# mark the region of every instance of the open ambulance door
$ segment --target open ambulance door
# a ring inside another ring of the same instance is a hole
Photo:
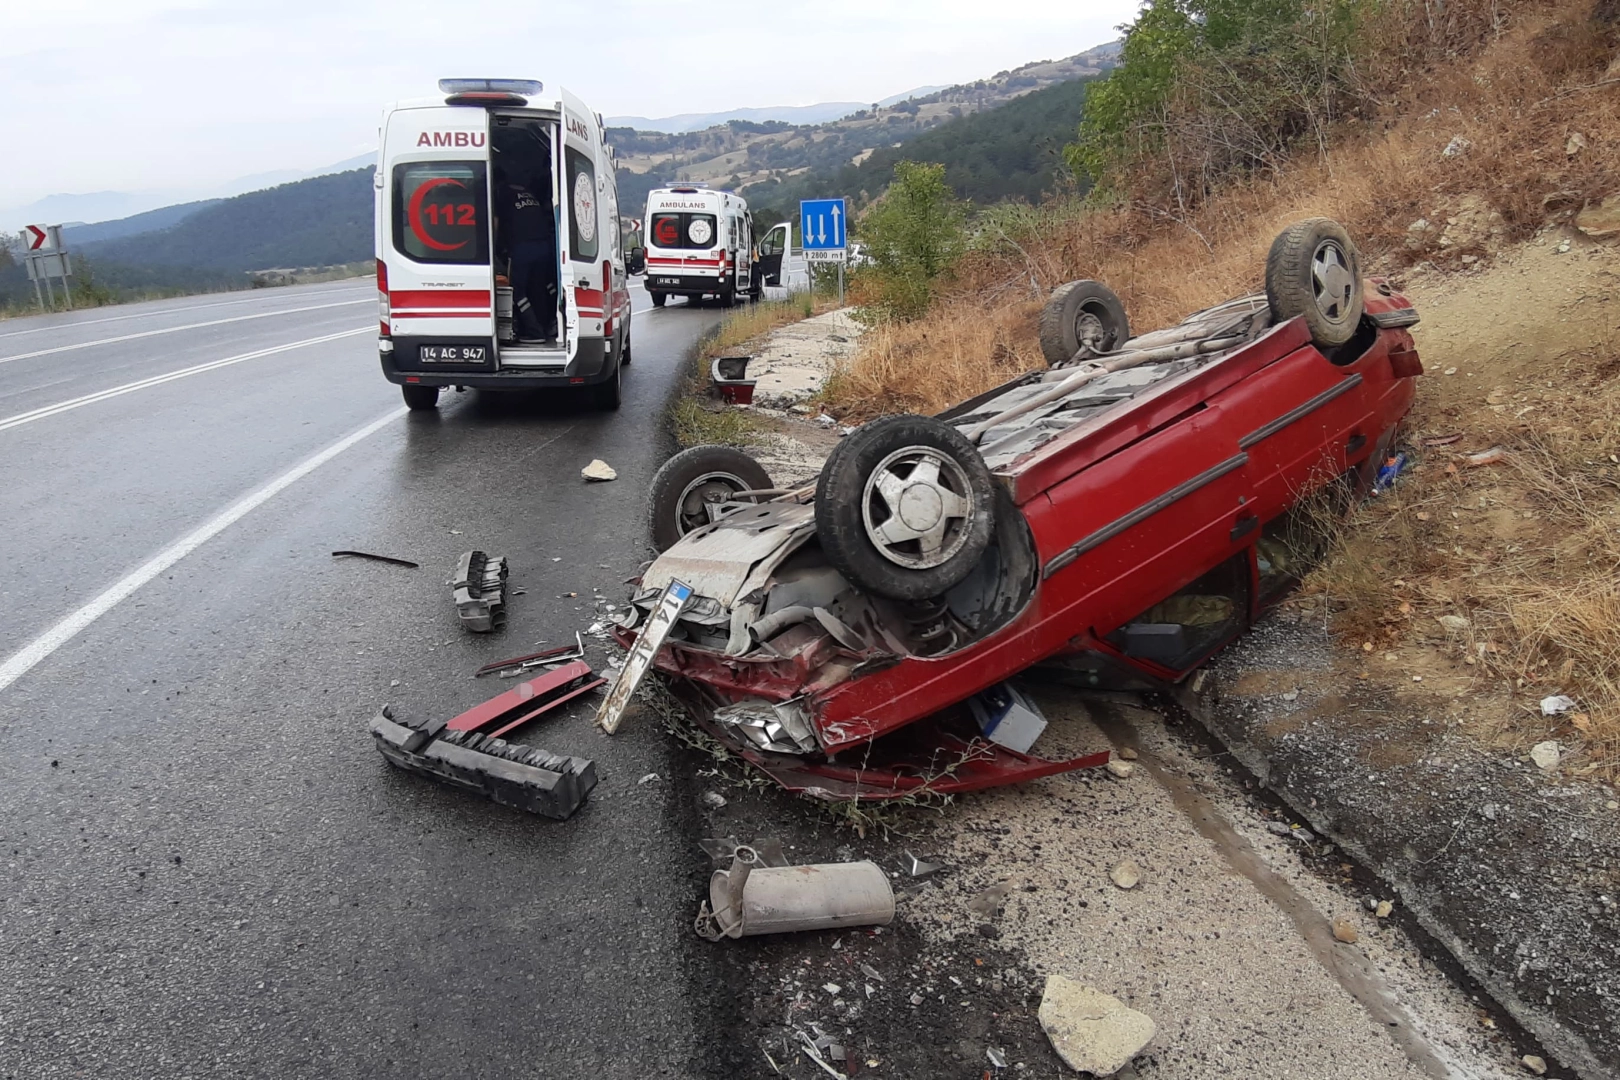
[[[603,338],[612,280],[604,281],[603,262],[610,259],[611,239],[602,235],[600,185],[611,177],[598,177],[597,163],[600,155],[594,138],[597,127],[594,115],[576,97],[563,93],[561,167],[556,171],[560,188],[557,204],[561,215],[558,233],[564,252],[561,280],[564,284],[568,357],[573,360],[581,337]]]
[[[782,222],[772,227],[761,239],[758,246],[758,259],[754,268],[764,286],[782,286],[781,276],[783,261],[791,243],[791,222]]]

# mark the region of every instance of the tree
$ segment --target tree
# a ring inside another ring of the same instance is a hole
[[[865,245],[872,264],[861,272],[873,282],[876,299],[865,314],[873,318],[913,318],[927,311],[934,283],[951,268],[966,246],[965,212],[946,183],[944,165],[902,161],[894,166],[894,178],[885,195],[860,218],[855,233]]]

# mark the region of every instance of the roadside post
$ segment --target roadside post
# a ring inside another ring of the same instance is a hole
[[[70,258],[61,236],[61,226],[28,225],[21,232],[24,260],[29,280],[33,282],[37,301],[43,311],[55,306],[55,298],[50,279],[61,278],[64,302],[68,310],[72,310],[71,293],[68,280],[73,274]],[[40,295],[42,281],[44,286],[44,296]]]
[[[801,200],[800,213],[802,244],[807,263],[832,262],[837,264],[839,307],[844,304],[844,268],[847,258],[847,207],[845,198]]]

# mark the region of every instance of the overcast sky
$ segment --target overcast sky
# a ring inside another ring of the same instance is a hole
[[[1033,60],[1062,58],[1114,38],[1116,26],[1132,17],[1138,0],[1025,0],[1015,3],[974,0],[695,3],[691,1],[435,0],[278,0],[252,3],[221,0],[52,0],[9,3],[0,50],[0,140],[12,165],[0,174],[0,207],[16,206],[52,193],[196,189],[271,169],[314,169],[375,148],[379,108],[384,101],[432,93],[436,79],[450,74],[534,77],[567,87],[605,114],[650,116],[838,100],[870,101],[922,85],[964,82]]]

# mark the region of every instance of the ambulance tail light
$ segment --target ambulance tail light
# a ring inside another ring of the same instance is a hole
[[[380,328],[380,336],[385,337],[391,336],[390,326],[391,314],[391,307],[388,287],[386,263],[379,258],[376,263]]]

